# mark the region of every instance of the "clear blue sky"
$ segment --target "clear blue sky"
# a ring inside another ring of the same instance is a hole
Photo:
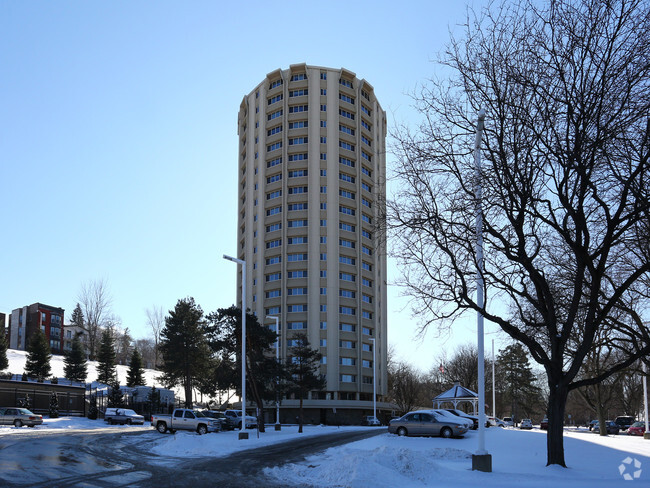
[[[236,254],[237,116],[240,100],[270,72],[297,63],[346,68],[369,81],[388,116],[389,127],[400,121],[417,122],[407,93],[437,73],[433,60],[465,17],[465,4],[459,1],[289,2],[143,2],[19,1],[0,0],[0,218],[5,231],[0,248],[0,312],[7,312],[36,301],[65,308],[67,323],[83,282],[106,278],[113,298],[113,311],[136,338],[148,335],[145,308],[157,305],[168,311],[180,297],[193,296],[206,312],[235,303],[235,265],[222,259],[222,254]],[[427,370],[443,348],[451,351],[456,344],[475,340],[474,319],[461,323],[454,337],[443,343],[430,334],[421,345],[414,337],[416,325],[394,285],[389,288],[389,343],[395,345],[397,355]],[[389,268],[389,281],[395,280],[397,270]]]

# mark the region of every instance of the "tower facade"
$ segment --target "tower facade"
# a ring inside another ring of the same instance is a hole
[[[322,353],[321,373],[327,378],[324,392],[313,392],[305,406],[324,409],[329,407],[352,411],[372,407],[374,386],[379,400],[387,393],[387,358],[386,242],[382,224],[385,198],[385,154],[386,116],[374,94],[373,86],[350,71],[298,64],[284,70],[273,71],[242,100],[238,118],[239,151],[237,257],[247,262],[246,307],[255,312],[260,321],[274,329],[275,321],[266,316],[278,316],[280,327],[280,357],[288,357],[296,332],[306,332],[312,346]],[[241,270],[239,266],[239,301],[241,297]]]

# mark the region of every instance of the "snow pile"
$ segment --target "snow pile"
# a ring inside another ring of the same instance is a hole
[[[238,440],[239,431],[226,431],[199,436],[196,432],[182,431],[177,431],[173,434],[157,434],[150,449],[152,453],[176,457],[200,457],[204,456],[217,457],[223,457],[238,451],[256,448],[292,440],[298,438],[302,438],[344,431],[367,430],[369,427],[346,427],[338,428],[334,426],[303,426],[304,433],[298,435],[298,427],[294,425],[283,425],[281,431],[275,431],[273,426],[267,426],[266,432],[258,435],[256,430],[248,430],[249,440]]]
[[[477,433],[471,432],[459,439],[423,438],[403,438],[388,434],[334,448],[308,458],[303,462],[268,469],[264,472],[286,484],[314,487],[379,488],[406,487],[410,488],[429,487],[487,487],[584,488],[609,488],[613,486],[627,486],[620,466],[627,470],[634,469],[634,463],[623,464],[628,457],[641,463],[640,486],[648,486],[650,478],[650,441],[625,435],[602,437],[584,430],[566,431],[565,436],[565,453],[568,469],[557,466],[546,467],[546,436],[543,432],[491,428],[486,431],[486,448],[492,456],[493,473],[485,473],[471,470],[471,454],[477,452]]]
[[[266,470],[267,474],[271,474],[281,480],[303,485],[312,486],[363,488],[370,486],[380,488],[434,486],[442,479],[455,480],[455,470],[449,464],[462,463],[462,468],[466,468],[472,453],[463,450],[451,449],[414,450],[403,447],[385,445],[367,450],[363,448],[363,441],[356,447],[346,446],[332,449],[324,457],[320,455],[310,457],[305,464],[294,464]]]

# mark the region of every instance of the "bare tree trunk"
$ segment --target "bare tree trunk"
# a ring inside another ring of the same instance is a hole
[[[109,317],[110,313],[110,308],[112,300],[108,291],[108,285],[104,278],[99,280],[91,281],[83,284],[80,292],[78,298],[85,320],[84,329],[88,335],[89,360],[94,360],[96,357],[96,353],[99,340],[100,331]]]
[[[549,381],[550,392],[548,410],[547,455],[547,465],[556,464],[566,468],[564,456],[563,443],[563,426],[568,389],[563,383],[559,382]]]
[[[298,433],[302,433],[303,431],[303,398],[301,394],[300,398],[299,409],[299,428]]]
[[[192,383],[192,382],[190,373],[188,368],[186,374],[184,383],[185,397],[185,408],[192,409],[193,407]]]
[[[605,409],[603,404],[602,393],[600,384],[594,385],[596,401],[596,411],[597,417],[599,424],[599,433],[602,437],[607,435],[607,431],[605,423],[606,422],[605,413]]]
[[[250,388],[251,393],[254,400],[257,405],[258,414],[257,417],[257,423],[259,432],[264,433],[265,431],[265,425],[263,415],[264,410],[264,406],[262,398],[259,392],[257,383],[255,380],[255,375],[251,371],[251,370],[247,361],[246,370],[247,368],[247,382]]]
[[[154,342],[154,369],[158,367],[159,361],[159,352],[158,352],[160,340],[160,335],[165,323],[162,307],[153,306],[152,309],[146,309],[147,319],[148,324],[152,331]]]

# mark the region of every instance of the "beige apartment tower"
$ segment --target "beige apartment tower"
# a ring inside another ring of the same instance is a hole
[[[326,377],[326,390],[312,393],[305,406],[310,409],[309,421],[355,423],[363,416],[373,414],[373,381],[379,406],[386,407],[383,401],[387,388],[387,348],[386,243],[382,225],[385,197],[385,153],[386,117],[369,83],[347,70],[296,64],[285,70],[274,70],[242,100],[238,117],[239,151],[237,257],[247,262],[246,305],[261,321],[273,329],[276,323],[266,316],[278,316],[280,326],[280,357],[286,358],[296,332],[307,332],[312,347],[319,349],[323,356],[321,371]],[[282,401],[282,422],[295,420],[292,399]],[[239,297],[241,301],[241,270],[239,266]]]

